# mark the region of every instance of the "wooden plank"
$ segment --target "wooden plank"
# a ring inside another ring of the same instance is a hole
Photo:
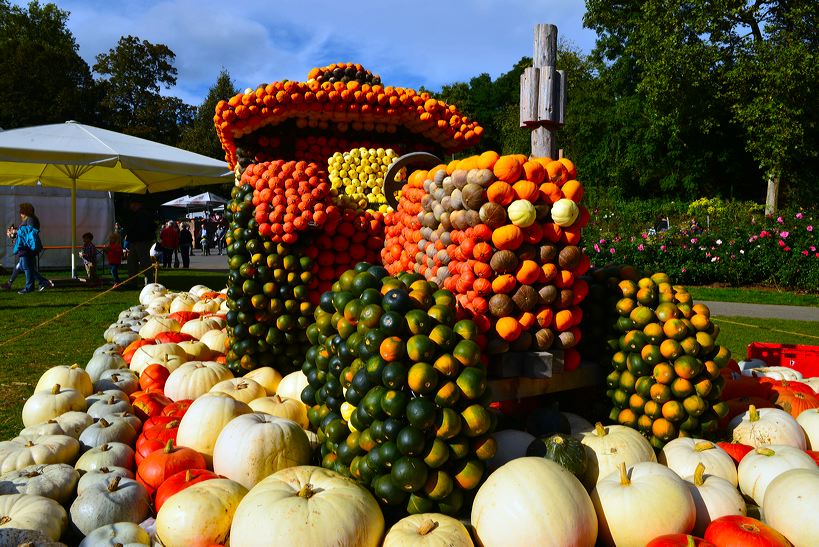
[[[540,126],[533,129],[531,137],[531,155],[534,157],[543,157],[556,158],[556,143],[555,132],[554,127]]]
[[[567,81],[566,72],[563,70],[558,70],[557,73],[558,77],[557,90],[555,100],[555,107],[557,111],[557,115],[553,118],[556,123],[562,126],[565,122],[565,118],[567,95],[566,85]]]
[[[602,375],[600,367],[596,363],[584,362],[580,367],[572,371],[557,374],[550,378],[537,379],[529,378],[519,378],[493,379],[488,382],[492,401],[511,400],[599,385],[602,381]]]
[[[545,66],[540,68],[540,78],[538,82],[537,120],[545,122],[553,122],[556,118],[557,113],[556,109],[557,73],[554,66]]]
[[[521,75],[520,80],[520,127],[526,127],[538,121],[538,85],[540,69],[534,67],[527,67]]]

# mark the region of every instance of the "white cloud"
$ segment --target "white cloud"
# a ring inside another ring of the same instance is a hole
[[[310,68],[338,61],[354,61],[381,75],[386,84],[437,89],[443,84],[465,80],[487,71],[493,78],[508,70],[523,56],[531,56],[534,24],[550,22],[557,25],[561,36],[588,52],[594,44],[594,33],[582,27],[584,0],[423,0],[412,3],[365,0],[350,2],[327,0],[228,2],[212,0],[138,0],[117,1],[95,0],[60,0],[54,3],[71,13],[68,25],[80,47],[80,54],[92,66],[96,55],[114,47],[121,36],[130,34],[153,43],[164,43],[175,53],[179,84],[168,92],[192,104],[200,103],[224,66],[240,88],[254,87],[260,83],[285,79],[303,80]]]

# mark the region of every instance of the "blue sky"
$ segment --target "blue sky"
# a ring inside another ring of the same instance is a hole
[[[130,34],[151,42],[165,44],[176,54],[177,86],[167,91],[193,105],[200,103],[224,66],[240,89],[282,79],[304,80],[310,68],[340,61],[359,62],[390,85],[438,89],[444,84],[465,80],[486,71],[494,78],[511,68],[522,56],[532,56],[533,29],[536,22],[557,24],[560,38],[588,53],[594,45],[595,34],[581,25],[585,8],[583,0],[418,0],[414,2],[305,0],[234,2],[207,0],[60,0],[53,2],[70,13],[68,25],[80,47],[80,54],[92,67],[96,55],[114,47],[121,36]]]

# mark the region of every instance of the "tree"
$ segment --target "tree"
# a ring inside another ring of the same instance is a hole
[[[197,107],[195,116],[192,123],[184,129],[180,145],[181,147],[194,152],[214,158],[221,158],[225,156],[215,130],[213,118],[215,113],[216,105],[220,100],[227,100],[238,93],[239,91],[226,69],[222,68],[216,81],[209,89],[207,95],[202,104]]]
[[[176,84],[177,71],[173,64],[176,55],[165,45],[151,43],[133,36],[121,37],[115,48],[98,55],[93,70],[102,77],[99,83],[102,90],[101,116],[111,128],[133,135],[172,145],[179,143],[183,126],[191,122],[194,109],[175,97],[166,97],[160,94],[163,87],[169,87]]]
[[[0,126],[6,129],[48,123],[60,123],[71,119],[93,123],[93,101],[89,99],[93,90],[93,80],[88,66],[78,54],[78,47],[72,34],[67,28],[68,12],[61,10],[54,4],[41,5],[36,1],[30,3],[26,9],[11,5],[5,0],[0,0]]]

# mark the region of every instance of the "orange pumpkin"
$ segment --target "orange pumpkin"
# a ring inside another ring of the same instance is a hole
[[[584,194],[584,190],[582,185],[578,181],[574,180],[569,180],[561,187],[564,197],[578,203],[582,200]]]
[[[494,293],[499,294],[505,294],[511,292],[515,287],[517,283],[516,279],[513,275],[509,274],[503,274],[495,278],[492,282],[492,289]]]
[[[518,158],[510,155],[506,155],[498,158],[493,167],[493,172],[496,178],[502,181],[513,183],[519,179],[522,171],[522,166]]]
[[[545,166],[547,174],[547,180],[560,186],[562,186],[565,182],[569,180],[567,168],[559,161],[552,161]]]
[[[542,265],[541,269],[543,273],[543,277],[540,278],[541,282],[546,283],[550,283],[557,275],[558,270],[556,265],[552,263],[547,263]]]
[[[539,190],[540,190],[541,198],[546,203],[552,204],[563,198],[564,196],[561,188],[554,183],[550,182],[547,182],[540,185]]]
[[[492,241],[495,247],[500,250],[515,250],[522,244],[524,236],[521,228],[513,224],[509,224],[495,229],[492,235]]]
[[[526,180],[522,180],[517,182],[513,185],[513,189],[518,198],[534,203],[539,199],[540,195],[539,187],[533,182]]]
[[[490,202],[497,203],[503,206],[507,206],[516,198],[516,194],[513,188],[513,186],[506,182],[502,181],[496,181],[491,184],[487,190],[487,198]]]
[[[501,317],[496,323],[496,331],[501,338],[507,342],[511,342],[515,340],[520,336],[522,329],[518,320],[512,317]]]
[[[572,161],[565,157],[563,158],[559,158],[559,162],[563,164],[567,171],[569,179],[575,179],[577,176],[577,170],[575,166]]]
[[[538,281],[541,274],[541,269],[538,264],[538,263],[532,260],[522,260],[519,265],[516,274],[516,278],[518,282],[524,285],[531,285]]]
[[[536,321],[536,316],[531,312],[523,312],[518,319],[519,324],[523,330],[528,330],[535,325]]]
[[[492,169],[499,158],[500,157],[498,153],[494,151],[484,151],[478,158],[477,164],[478,168],[483,169]]]
[[[523,168],[526,179],[538,185],[542,183],[545,178],[546,174],[544,166],[538,162],[533,160],[531,160],[524,163]]]

